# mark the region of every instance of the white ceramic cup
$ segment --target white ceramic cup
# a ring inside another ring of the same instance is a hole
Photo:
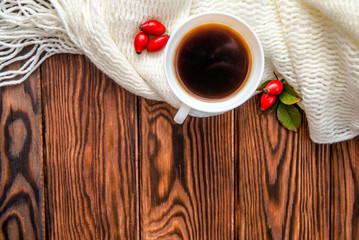
[[[165,73],[169,86],[177,97],[182,103],[177,113],[174,118],[174,121],[179,124],[182,124],[191,110],[192,109],[207,114],[216,114],[225,112],[234,109],[250,99],[255,92],[261,80],[264,69],[264,53],[260,42],[257,36],[250,26],[240,19],[230,14],[214,12],[196,15],[190,18],[175,30],[170,37],[164,52],[164,67]],[[245,40],[249,46],[252,62],[251,71],[245,85],[237,93],[230,97],[217,101],[205,101],[190,95],[182,86],[176,75],[175,66],[175,56],[176,50],[182,39],[189,31],[198,26],[211,23],[215,23],[225,25],[230,27],[241,35]]]

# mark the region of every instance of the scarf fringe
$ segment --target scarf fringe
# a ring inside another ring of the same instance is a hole
[[[0,2],[0,87],[4,86],[17,84],[23,82],[44,60],[53,55],[59,53],[81,53],[78,47],[72,42],[68,36],[60,18],[57,13],[56,9],[48,1],[40,0],[4,0]]]

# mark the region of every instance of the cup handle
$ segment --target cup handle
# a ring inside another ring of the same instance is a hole
[[[178,124],[182,124],[186,118],[189,113],[191,109],[190,107],[184,104],[182,104],[178,110],[174,118],[174,121]]]

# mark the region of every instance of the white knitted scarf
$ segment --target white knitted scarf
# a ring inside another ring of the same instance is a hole
[[[47,57],[57,53],[85,54],[95,65],[125,89],[145,98],[163,100],[175,107],[180,105],[167,84],[164,75],[162,53],[136,55],[133,46],[133,41],[140,23],[153,19],[163,22],[170,34],[176,27],[190,16],[209,11],[222,11],[238,16],[254,28],[262,43],[266,58],[266,65],[263,80],[271,79],[273,70],[279,73],[299,92],[303,99],[300,105],[306,113],[309,124],[311,140],[318,143],[328,143],[346,140],[359,135],[359,0],[200,0],[51,0],[50,2],[42,0],[0,0],[0,86],[22,83]],[[6,66],[21,60],[20,68],[10,71]]]

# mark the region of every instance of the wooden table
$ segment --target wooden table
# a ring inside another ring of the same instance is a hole
[[[122,89],[98,70],[84,56],[57,55],[45,61],[39,69],[23,84],[0,88],[0,239],[354,239],[359,239],[359,137],[352,140],[331,145],[314,144],[309,138],[309,132],[306,120],[298,133],[288,132],[279,125],[274,115],[257,115],[256,97],[237,109],[220,116],[202,119],[189,117],[182,126],[174,124],[172,120],[176,110],[164,103],[140,98]]]

